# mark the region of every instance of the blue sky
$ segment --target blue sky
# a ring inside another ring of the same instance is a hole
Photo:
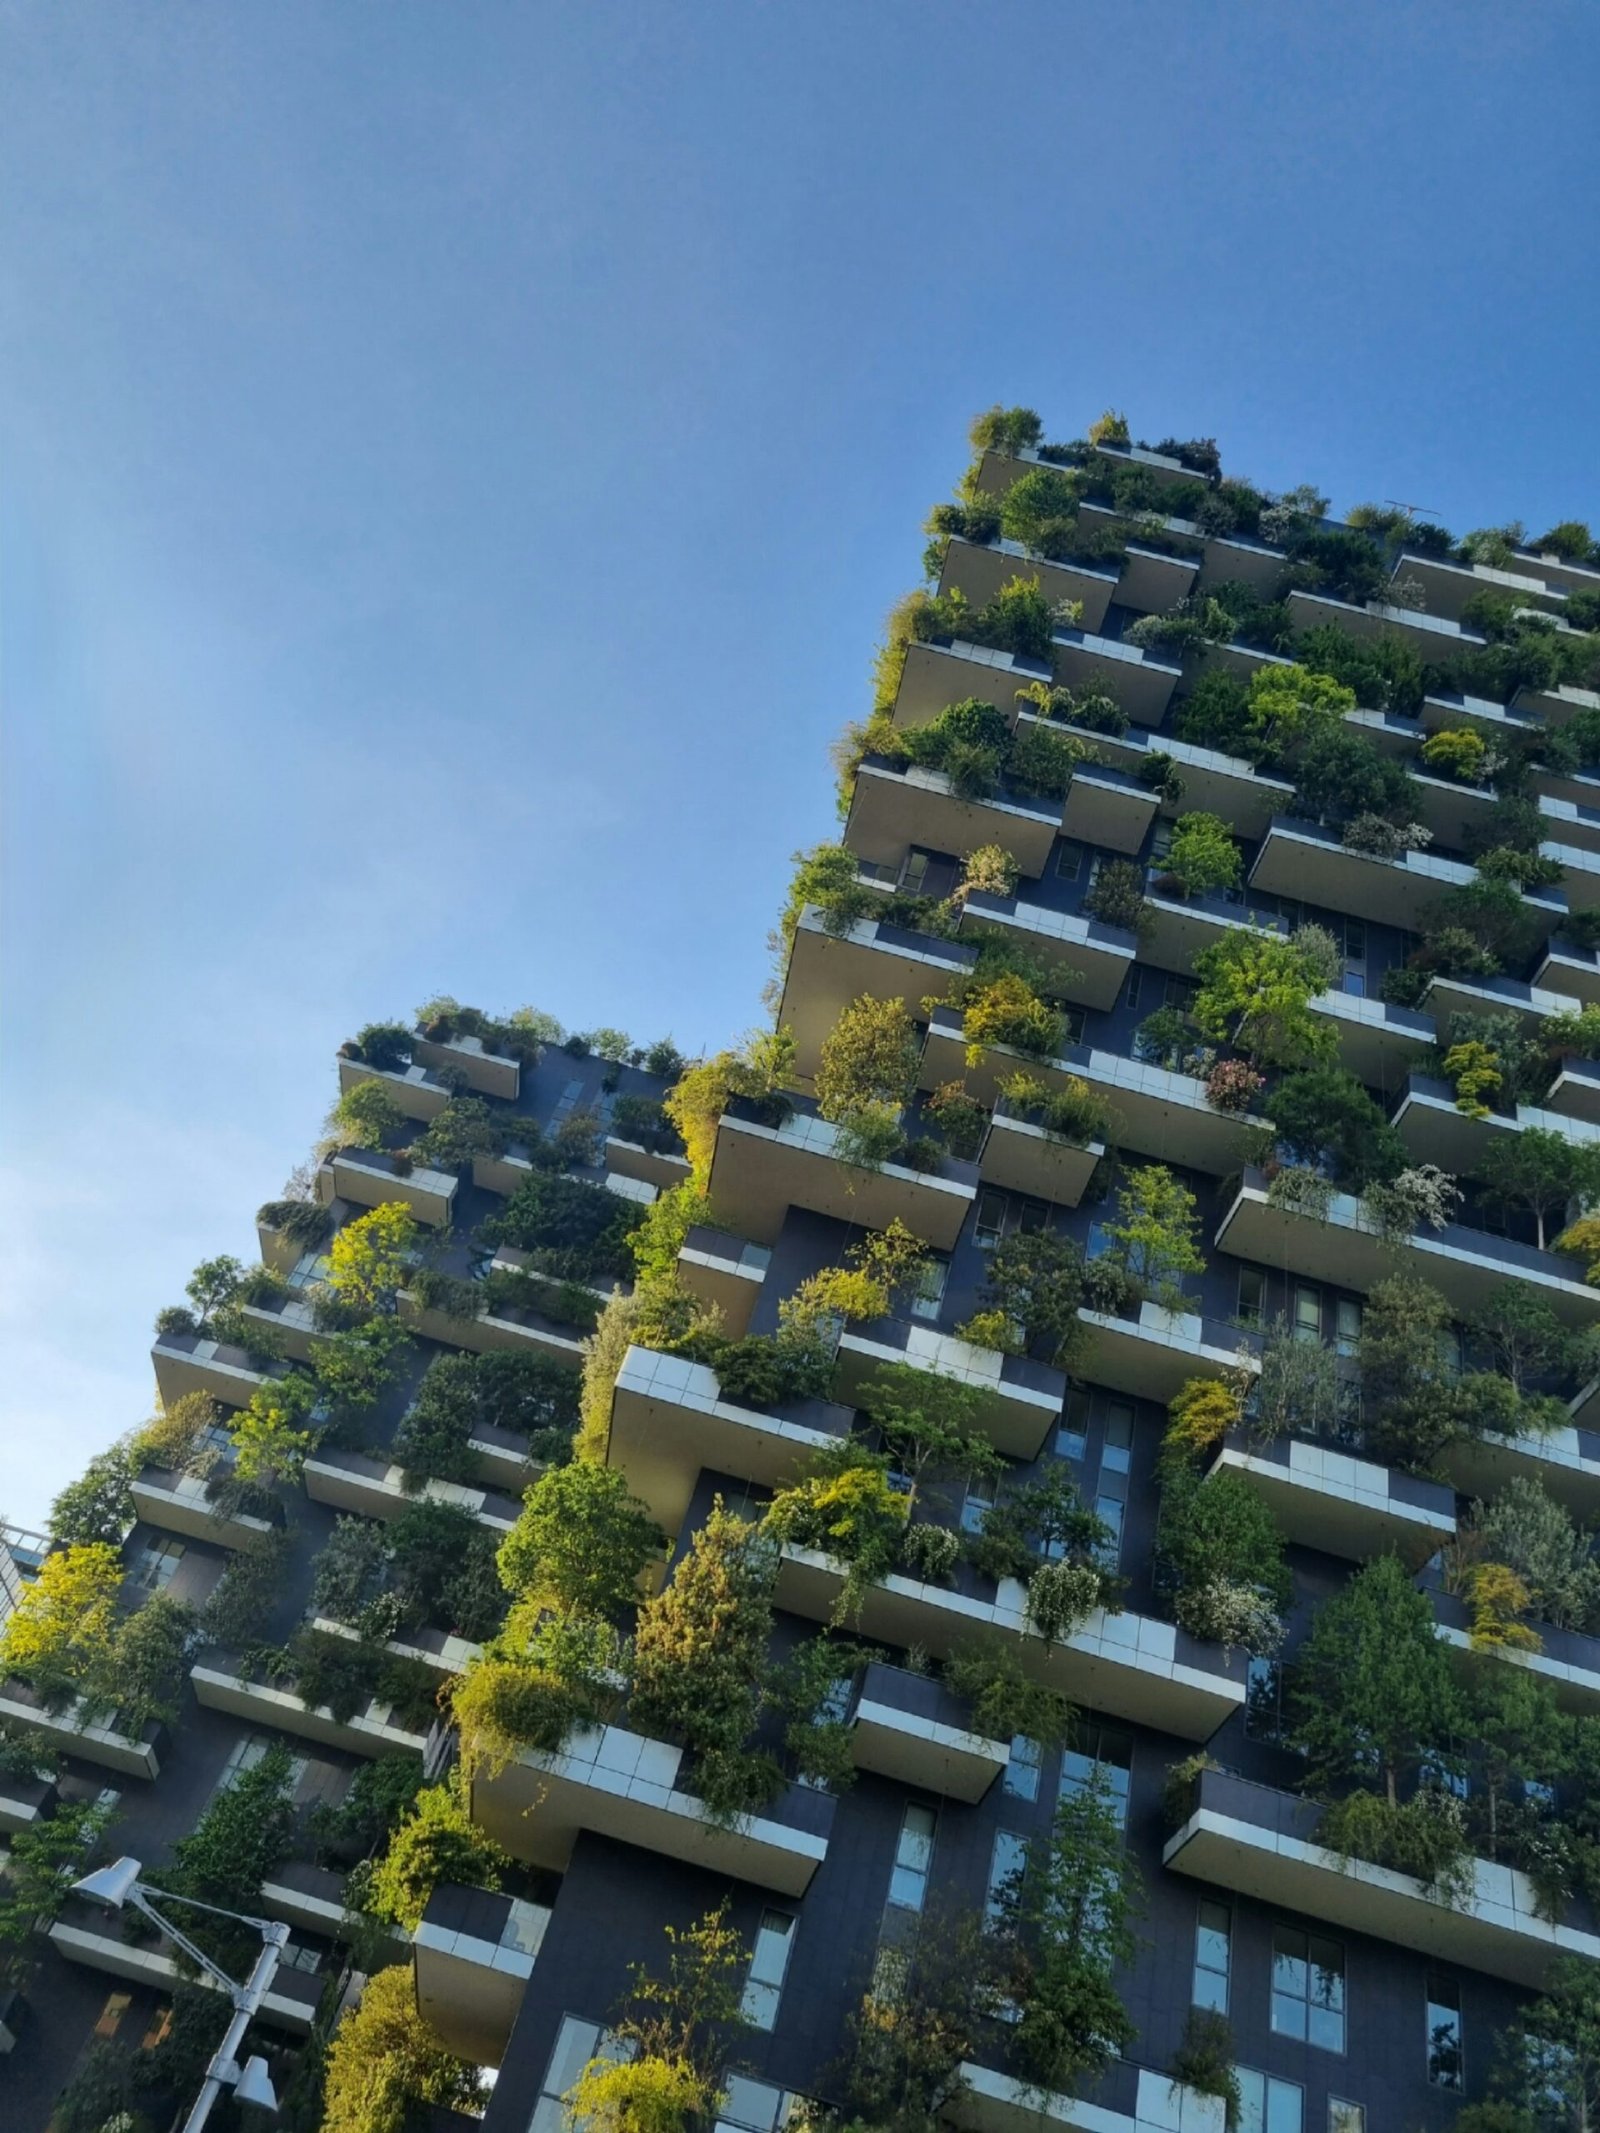
[[[308,1148],[333,1092],[333,1047],[364,1020],[406,1012],[430,992],[714,1044],[754,1022],[790,853],[832,825],[826,742],[860,708],[880,618],[918,571],[921,518],[960,473],[969,415],[996,399],[1034,404],[1063,436],[1114,403],[1143,435],[1216,433],[1230,469],[1277,487],[1312,478],[1336,500],[1403,498],[1454,525],[1600,515],[1596,426],[1599,13],[1592,5],[1117,5],[675,4],[0,7],[0,674],[5,722],[1,1508],[32,1520],[92,1451],[149,1412],[149,1323],[203,1253],[253,1248],[252,1212]]]

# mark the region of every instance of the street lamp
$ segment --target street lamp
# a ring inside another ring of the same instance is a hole
[[[254,2055],[241,2065],[237,2056],[249,2023],[269,1990],[290,1931],[284,1923],[262,1920],[162,1890],[152,1891],[140,1880],[141,1862],[125,1856],[73,1883],[71,1891],[118,1910],[128,1903],[148,1918],[229,1995],[236,2012],[211,2058],[197,2099],[186,2120],[181,2133],[199,2133],[223,2089],[231,2087],[239,2101],[277,2112],[278,2105],[264,2059]],[[150,1894],[159,1894],[164,1902],[176,1902],[256,1928],[264,1945],[245,1984],[240,1985],[154,1908]]]

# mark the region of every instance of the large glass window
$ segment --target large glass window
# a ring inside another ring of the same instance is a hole
[[[1258,2070],[1239,2066],[1235,2070],[1240,2090],[1240,2109],[1238,2133],[1304,2133],[1303,2114],[1303,2091],[1299,2085],[1269,2076]]]
[[[797,1921],[792,1914],[770,1908],[763,1913],[757,1933],[750,1969],[741,2004],[743,2018],[758,2030],[769,2031],[775,2026],[783,1984]]]
[[[1077,1738],[1063,1754],[1060,1788],[1062,1796],[1085,1789],[1099,1771],[1103,1789],[1111,1803],[1119,1826],[1126,1827],[1128,1797],[1131,1781],[1132,1737],[1113,1727],[1089,1724],[1081,1728]]]
[[[897,1841],[889,1893],[889,1903],[919,1912],[924,1904],[932,1857],[936,1824],[935,1811],[927,1805],[913,1802],[906,1807]]]
[[[1272,1961],[1271,2026],[1274,2031],[1338,2053],[1345,2050],[1345,1958],[1342,1944],[1287,1926],[1274,1928]]]
[[[991,1478],[970,1481],[964,1496],[960,1518],[961,1531],[970,1534],[982,1534],[986,1516],[995,1506],[995,1483]]]
[[[1192,2003],[1197,2007],[1227,2014],[1231,1959],[1231,1913],[1228,1906],[1208,1899],[1200,1901],[1197,1919],[1195,1955],[1192,1988]]]
[[[1011,1740],[1008,1761],[1003,1780],[1003,1789],[1009,1796],[1029,1801],[1038,1800],[1041,1782],[1043,1753],[1041,1742],[1025,1735],[1017,1735]]]
[[[1241,1325],[1256,1326],[1262,1324],[1265,1312],[1266,1276],[1263,1269],[1242,1264],[1239,1269],[1236,1317]]]
[[[1459,1988],[1453,1981],[1431,1974],[1426,1982],[1426,2049],[1427,2077],[1431,2085],[1458,2092],[1464,2085],[1464,2060],[1462,2014]]]
[[[1328,2100],[1328,2133],[1365,2133],[1364,2107],[1348,2100],[1330,2096]]]
[[[180,1539],[164,1538],[145,1541],[135,1555],[128,1571],[131,1581],[146,1591],[162,1591],[171,1580],[185,1552],[185,1545]]]
[[[1063,1415],[1056,1434],[1055,1449],[1059,1457],[1080,1460],[1086,1455],[1090,1407],[1089,1391],[1083,1385],[1071,1384],[1069,1388]]]
[[[1134,1424],[1134,1408],[1123,1401],[1112,1401],[1105,1406],[1101,1458],[1101,1473],[1127,1473],[1130,1467]]]
[[[996,1833],[993,1845],[986,1893],[985,1916],[990,1924],[1002,1923],[1010,1914],[1026,1861],[1027,1846],[1024,1838],[1012,1831],[1001,1830]]]
[[[1103,1490],[1096,1496],[1093,1509],[1108,1529],[1108,1535],[1096,1548],[1095,1557],[1101,1568],[1108,1571],[1115,1571],[1120,1563],[1125,1513],[1125,1506],[1121,1499]]]
[[[1245,1733],[1254,1738],[1275,1743],[1281,1742],[1284,1730],[1283,1691],[1284,1678],[1282,1664],[1275,1659],[1261,1656],[1250,1656],[1247,1665],[1245,1718]]]
[[[1067,881],[1077,881],[1082,873],[1086,854],[1082,844],[1072,839],[1061,839],[1056,847],[1055,872],[1058,878]]]
[[[540,2094],[528,2123],[528,2133],[582,2133],[582,2121],[570,2120],[565,2099],[588,2063],[596,2058],[624,2061],[632,2059],[636,2050],[631,2040],[617,2039],[598,2024],[567,2015],[562,2020],[541,2087]]]

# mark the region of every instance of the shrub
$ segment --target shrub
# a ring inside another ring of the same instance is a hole
[[[1170,2069],[1173,2080],[1199,2093],[1221,2098],[1225,2107],[1225,2125],[1229,2133],[1237,2126],[1243,2106],[1232,2031],[1226,2017],[1214,2009],[1191,2008],[1186,2018],[1184,2032]]]
[[[527,1749],[543,1753],[558,1753],[574,1730],[583,1725],[601,1723],[611,1699],[597,1684],[559,1672],[553,1667],[523,1659],[513,1662],[486,1655],[456,1680],[452,1692],[452,1712],[460,1735],[462,1766],[470,1775],[482,1768],[494,1775]]]
[[[835,1026],[823,1042],[815,1085],[819,1110],[825,1119],[844,1122],[866,1111],[888,1110],[898,1115],[915,1088],[920,1050],[911,1016],[899,999],[880,1000],[865,994],[843,1010]]]
[[[973,1345],[1004,1354],[1020,1355],[1026,1352],[1026,1337],[1022,1329],[1002,1310],[992,1309],[975,1312],[956,1328],[956,1337]]]
[[[1074,1719],[1072,1708],[1060,1691],[1040,1685],[1027,1673],[1010,1645],[982,1643],[962,1648],[952,1655],[945,1667],[945,1679],[951,1691],[971,1703],[974,1728],[994,1740],[1009,1741],[1021,1734],[1045,1747],[1063,1744],[1070,1735]]]
[[[1299,1068],[1331,1059],[1337,1043],[1330,1025],[1310,1011],[1312,998],[1336,980],[1343,956],[1320,929],[1306,927],[1293,937],[1235,928],[1200,952],[1194,966],[1201,987],[1191,1007],[1196,1023],[1209,1039],[1235,1044],[1255,1067]]]
[[[622,1472],[612,1468],[581,1462],[547,1471],[528,1490],[516,1525],[501,1544],[497,1563],[507,1591],[559,1609],[599,1616],[618,1614],[638,1601],[638,1581],[646,1565],[663,1551],[667,1541],[642,1503],[629,1492]]]
[[[925,1109],[934,1120],[952,1155],[963,1160],[976,1160],[988,1127],[990,1114],[983,1104],[969,1095],[961,1082],[950,1082],[937,1087],[926,1099]]]
[[[1385,1240],[1405,1240],[1421,1227],[1443,1230],[1453,1218],[1461,1196],[1459,1186],[1436,1165],[1424,1164],[1402,1170],[1391,1180],[1370,1182],[1362,1195],[1363,1214]]]
[[[1112,928],[1137,933],[1148,923],[1143,872],[1134,862],[1114,859],[1103,865],[1083,901],[1083,907],[1089,916]]]
[[[1198,1246],[1199,1216],[1194,1194],[1164,1165],[1148,1164],[1133,1172],[1118,1195],[1117,1220],[1104,1225],[1112,1259],[1142,1290],[1173,1311],[1182,1306],[1181,1276],[1204,1272],[1206,1262]]]
[[[1468,784],[1482,783],[1490,756],[1488,745],[1477,731],[1471,728],[1437,730],[1425,739],[1420,750],[1422,760],[1434,774]]]
[[[1042,438],[1043,428],[1040,418],[1033,410],[1020,407],[1004,408],[998,404],[976,417],[969,428],[969,440],[975,452],[993,449],[1015,457],[1021,450],[1035,448]]]
[[[381,1070],[402,1070],[411,1064],[414,1039],[413,1031],[402,1023],[374,1023],[359,1029],[355,1042],[355,1056],[374,1068]]]
[[[399,1132],[406,1121],[388,1089],[377,1079],[363,1079],[342,1094],[333,1108],[329,1122],[341,1134],[346,1145],[362,1149],[381,1149],[388,1137]]]
[[[766,1514],[766,1532],[778,1542],[818,1550],[844,1565],[848,1573],[840,1611],[855,1607],[867,1586],[891,1574],[899,1557],[911,1499],[891,1487],[883,1461],[866,1457],[853,1447],[843,1446],[836,1457],[818,1454],[817,1470],[776,1494]]]
[[[1064,1025],[1059,1011],[1045,1002],[1025,979],[1014,973],[1003,973],[970,989],[963,1005],[963,1029],[969,1065],[976,1065],[989,1045],[1004,1045],[1036,1056],[1053,1057],[1060,1048]]]
[[[1082,1147],[1112,1132],[1115,1115],[1110,1102],[1077,1076],[1068,1076],[1060,1087],[1053,1089],[1036,1076],[1017,1072],[999,1083],[999,1092],[1013,1114],[1034,1122],[1054,1136]]]
[[[323,2133],[404,2133],[413,2104],[435,2104],[468,2111],[482,2102],[483,2088],[478,2070],[441,2049],[418,2011],[410,1963],[378,1972],[367,1980],[359,2005],[341,2018],[328,2045]]]
[[[1239,847],[1220,817],[1201,811],[1191,811],[1179,819],[1163,868],[1185,896],[1237,887],[1242,873],[1242,858]]]
[[[1358,1858],[1419,1879],[1440,1900],[1453,1906],[1470,1900],[1474,1884],[1472,1863],[1464,1835],[1459,1802],[1449,1795],[1426,1790],[1404,1804],[1367,1792],[1356,1792],[1325,1808],[1317,1828],[1317,1842],[1346,1858]]]
[[[1087,435],[1090,445],[1127,449],[1132,442],[1126,415],[1107,409],[1088,429]]]
[[[493,1891],[501,1886],[501,1875],[512,1863],[503,1849],[474,1823],[457,1786],[438,1783],[416,1794],[412,1813],[395,1829],[386,1851],[366,1880],[364,1894],[367,1910],[414,1933],[420,1925],[433,1891],[442,1882]]]
[[[1047,1643],[1064,1642],[1085,1624],[1104,1598],[1104,1576],[1092,1563],[1046,1562],[1035,1569],[1028,1583],[1026,1615],[1030,1625]]]
[[[904,1528],[901,1541],[901,1562],[910,1574],[927,1582],[938,1583],[947,1578],[953,1570],[961,1554],[960,1537],[955,1531],[923,1522],[913,1522]]]
[[[1226,1113],[1246,1113],[1265,1085],[1265,1077],[1241,1061],[1227,1059],[1218,1061],[1211,1069],[1206,1080],[1206,1099],[1213,1107]]]
[[[1189,1378],[1168,1404],[1169,1425],[1163,1443],[1189,1458],[1203,1458],[1212,1453],[1228,1431],[1238,1426],[1243,1416],[1238,1388],[1225,1380],[1208,1377]]]
[[[1406,1150],[1398,1133],[1356,1077],[1342,1067],[1328,1066],[1288,1074],[1265,1099],[1264,1110],[1276,1129],[1278,1145],[1288,1159],[1327,1170],[1341,1190],[1360,1191],[1371,1182],[1396,1178],[1405,1166]]]

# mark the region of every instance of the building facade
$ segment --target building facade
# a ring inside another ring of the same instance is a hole
[[[261,1210],[261,1270],[222,1269],[156,1337],[161,1423],[133,1444],[99,1540],[119,1551],[113,1621],[183,1601],[182,1675],[127,1712],[25,1659],[0,1690],[12,1750],[0,1810],[12,1840],[76,1805],[112,1810],[98,1847],[163,1868],[228,1786],[286,1741],[288,1823],[256,1898],[294,1937],[260,2029],[286,2092],[358,2003],[364,1973],[409,1965],[418,2016],[444,2048],[495,2076],[481,2104],[488,2133],[555,2133],[584,2065],[629,2041],[630,1980],[665,1969],[668,1937],[719,1911],[740,1940],[742,2027],[720,2039],[718,2122],[759,2133],[822,2109],[875,2123],[1221,2133],[1227,2088],[1244,2133],[1418,2133],[1518,2078],[1506,2042],[1526,2009],[1597,1961],[1600,1608],[1588,1531],[1600,1508],[1600,1248],[1581,1212],[1600,1192],[1600,556],[1582,529],[1470,536],[1226,480],[1208,441],[1138,447],[1115,420],[1060,448],[1016,409],[980,420],[969,474],[930,523],[929,586],[893,616],[870,715],[842,744],[842,834],[803,861],[783,924],[776,1041],[702,1063],[440,1003],[345,1046],[335,1126],[306,1195]],[[36,1941],[0,2080],[32,2133],[97,2039],[132,2058],[160,2049],[178,1973],[168,1953],[71,1897]],[[570,1453],[619,1476],[661,1538],[620,1610],[496,1552]],[[440,1878],[384,1933],[358,1914],[409,1806],[363,1815],[378,1764],[443,1791],[501,1855],[483,1883]],[[921,1997],[943,2020],[933,2061],[909,2048]],[[550,1620],[610,1631],[577,1666]],[[1098,1965],[1124,2015],[1108,2032],[1088,2019]]]

